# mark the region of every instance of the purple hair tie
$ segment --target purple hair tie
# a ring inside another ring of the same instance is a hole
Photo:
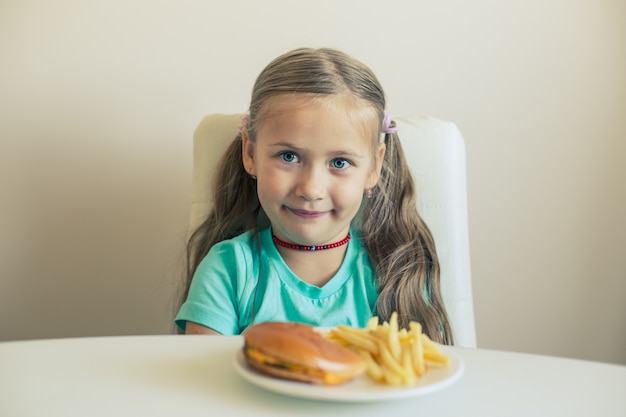
[[[238,128],[240,134],[241,132],[242,134],[243,129],[247,127],[249,120],[249,116],[250,115],[246,114],[242,116],[240,124]]]
[[[393,118],[391,115],[386,112],[385,111],[382,126],[382,131],[384,134],[388,134],[397,133],[399,129],[398,128],[397,126],[392,127],[390,126],[392,122]]]

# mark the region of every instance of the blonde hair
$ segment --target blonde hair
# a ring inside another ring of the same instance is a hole
[[[379,290],[377,313],[381,320],[388,320],[393,312],[397,310],[399,325],[407,328],[410,321],[420,321],[425,332],[436,342],[453,344],[452,332],[440,291],[439,264],[432,234],[416,210],[415,187],[397,133],[384,135],[386,149],[380,179],[370,198],[366,198],[354,224],[359,229],[376,274]],[[254,84],[248,116],[245,127],[250,140],[255,141],[257,128],[271,109],[267,101],[283,94],[304,94],[322,98],[340,95],[353,98],[375,110],[377,126],[372,126],[372,150],[380,139],[385,106],[385,93],[373,72],[361,62],[337,50],[300,48],[282,55],[272,61],[261,73]],[[187,261],[185,299],[194,273],[199,263],[216,243],[236,236],[248,230],[257,230],[259,223],[267,222],[257,196],[255,183],[244,169],[242,161],[241,134],[238,134],[222,158],[213,181],[214,204],[207,218],[191,235],[187,245]]]

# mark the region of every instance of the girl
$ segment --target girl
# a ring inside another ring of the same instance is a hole
[[[293,50],[275,59],[261,72],[254,86],[248,115],[242,121],[240,132],[223,156],[215,179],[214,204],[207,219],[190,237],[187,248],[187,286],[175,323],[186,333],[239,334],[254,322],[275,321],[298,321],[320,326],[350,325],[363,328],[372,315],[386,321],[397,310],[400,327],[407,327],[410,321],[419,321],[428,335],[438,343],[453,344],[452,333],[439,289],[439,265],[431,232],[417,213],[414,185],[400,145],[395,124],[385,112],[384,92],[372,71],[356,60],[335,49],[304,49]]]

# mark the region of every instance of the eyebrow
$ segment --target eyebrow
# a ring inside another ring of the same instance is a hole
[[[341,149],[334,151],[330,152],[330,154],[335,156],[358,157],[366,157],[366,155],[353,148],[351,149]],[[283,147],[292,149],[295,151],[302,151],[303,148],[300,147],[288,142],[281,141],[279,142],[271,143],[266,146],[271,147]]]

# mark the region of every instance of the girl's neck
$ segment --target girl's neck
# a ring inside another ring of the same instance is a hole
[[[304,282],[321,288],[337,273],[341,266],[347,250],[347,245],[343,245],[332,249],[317,251],[302,251],[285,248],[286,247],[276,246],[284,261],[293,273]]]

